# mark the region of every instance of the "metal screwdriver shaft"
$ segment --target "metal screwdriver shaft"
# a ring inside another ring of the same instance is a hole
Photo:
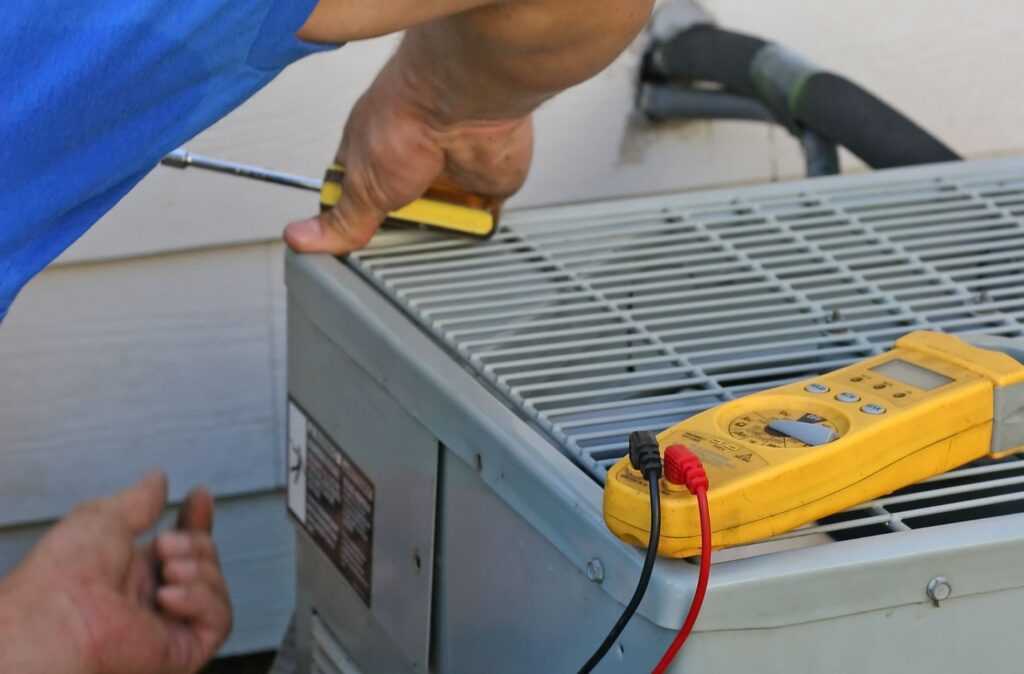
[[[323,182],[315,179],[285,173],[257,166],[242,164],[191,153],[184,148],[180,148],[165,156],[161,161],[161,165],[182,169],[193,167],[214,172],[238,176],[244,178],[303,189],[311,191],[320,192]]]
[[[441,187],[432,187],[420,198],[389,213],[385,224],[417,227],[461,234],[479,239],[490,238],[496,231],[501,204],[500,200],[460,191],[446,184]],[[162,157],[160,164],[174,168],[185,169],[191,167],[268,183],[292,187],[319,193],[321,211],[330,210],[338,204],[343,192],[344,168],[337,163],[328,167],[323,180],[294,175],[258,166],[243,164],[195,154],[184,148],[180,148]]]

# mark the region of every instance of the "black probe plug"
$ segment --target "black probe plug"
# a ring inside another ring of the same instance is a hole
[[[654,481],[660,480],[662,473],[662,461],[657,438],[655,433],[648,431],[635,431],[629,434],[629,458],[631,466],[640,472],[646,479],[651,480],[650,473],[654,473]]]

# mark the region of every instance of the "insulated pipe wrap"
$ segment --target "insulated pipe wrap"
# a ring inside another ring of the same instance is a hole
[[[804,129],[817,133],[822,139],[843,145],[873,168],[881,168],[957,160],[957,154],[914,122],[858,85],[838,75],[826,72],[792,51],[757,38],[702,24],[682,32],[666,43],[657,46],[649,60],[654,72],[664,78],[718,82],[729,92],[756,98],[769,107],[778,120],[799,137]]]
[[[819,132],[822,136],[840,143],[870,166],[876,169],[955,160],[960,157],[947,146],[890,106],[852,82],[840,76],[820,71],[807,79],[793,97],[792,115],[798,122]]]
[[[757,93],[750,76],[752,62],[757,52],[767,44],[764,40],[719,29],[712,26],[697,26],[678,35],[670,41],[658,47],[653,56],[653,65],[659,73],[670,78],[677,77],[693,80],[703,80],[719,82],[732,92],[755,97]]]
[[[774,122],[776,117],[765,105],[755,99],[717,91],[706,91],[648,84],[643,87],[640,97],[640,107],[648,117],[654,120],[681,119],[732,119]]]

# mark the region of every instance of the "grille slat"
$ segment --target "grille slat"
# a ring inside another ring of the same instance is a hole
[[[1024,202],[1024,160],[975,165],[960,164],[846,180],[816,181],[722,193],[678,195],[527,211],[508,215],[499,234],[487,243],[441,240],[370,249],[350,256],[350,264],[491,385],[496,394],[533,423],[598,483],[609,466],[624,452],[627,433],[639,427],[659,429],[724,401],[841,367],[887,349],[896,338],[915,329],[1021,337],[1024,332],[1024,214],[1007,210]],[[1024,509],[1024,462],[1012,459],[964,467],[785,536],[825,533],[838,537],[895,531]]]

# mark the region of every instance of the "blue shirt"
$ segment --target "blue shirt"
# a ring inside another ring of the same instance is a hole
[[[215,122],[269,82],[289,63],[327,46],[306,44],[294,36],[314,8],[317,0],[0,0],[0,320],[23,285],[72,243],[116,203],[166,154]]]

